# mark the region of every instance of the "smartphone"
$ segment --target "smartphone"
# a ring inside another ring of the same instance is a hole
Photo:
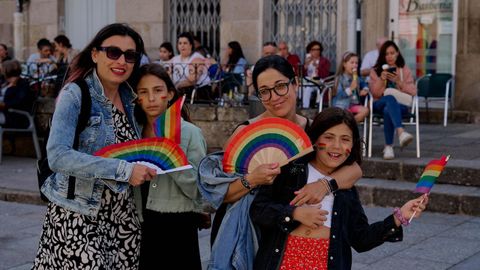
[[[391,73],[396,73],[396,67],[390,67],[386,70]]]

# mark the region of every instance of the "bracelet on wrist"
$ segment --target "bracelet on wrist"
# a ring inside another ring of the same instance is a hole
[[[246,178],[246,175],[242,176],[241,175],[240,180],[242,185],[247,189],[251,190],[251,188],[252,188],[250,184]]]
[[[406,226],[408,226],[410,224],[408,220],[404,217],[403,216],[400,209],[397,207],[395,208],[394,209],[394,216],[400,221],[401,225]]]

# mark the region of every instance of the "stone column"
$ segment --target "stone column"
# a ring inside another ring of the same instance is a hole
[[[264,17],[263,13],[264,7],[263,1],[251,0],[235,1],[237,0],[221,0],[221,15],[220,38],[220,55],[223,59],[223,54],[227,46],[228,42],[236,40],[241,44],[243,51],[248,62],[252,65],[260,56],[264,35],[263,33]]]
[[[362,26],[362,30],[361,37],[362,41],[361,45],[362,49],[362,55],[371,50],[376,48],[375,44],[378,37],[387,36],[388,32],[389,8],[388,1],[368,0],[363,0],[361,9]]]
[[[24,14],[21,12],[15,12],[14,15],[14,20],[13,25],[14,31],[14,40],[13,45],[14,43],[14,48],[15,58],[19,60],[19,61],[23,61],[25,56],[24,54],[25,44],[25,29]]]
[[[457,109],[467,110],[472,112],[474,122],[480,122],[480,83],[478,80],[478,66],[480,66],[480,37],[479,33],[480,17],[480,1],[465,0],[458,2],[458,27],[456,65],[455,105]]]

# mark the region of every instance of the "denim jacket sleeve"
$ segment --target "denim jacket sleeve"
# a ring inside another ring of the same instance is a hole
[[[206,156],[201,161],[199,165],[198,174],[199,174],[198,181],[198,187],[200,192],[204,199],[211,203],[214,208],[218,209],[223,202],[224,197],[228,190],[229,184],[234,181],[242,175],[238,174],[231,174],[223,172],[223,167],[222,163],[223,157],[223,152],[217,152]]]
[[[47,152],[50,168],[55,172],[91,180],[98,179],[102,179],[108,182],[111,180],[127,183],[131,175],[134,165],[123,160],[93,156],[92,153],[84,153],[73,149],[73,141],[81,105],[81,93],[80,89],[77,85],[72,83],[64,88],[59,97],[53,117],[51,130],[47,146]],[[126,190],[126,188],[117,191],[117,192]],[[86,129],[92,128],[87,125]]]

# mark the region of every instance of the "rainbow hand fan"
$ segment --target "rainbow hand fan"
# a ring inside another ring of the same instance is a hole
[[[415,192],[422,193],[429,193],[434,184],[434,183],[446,165],[448,161],[450,156],[442,156],[440,160],[433,160],[428,163],[423,172],[421,176],[419,181],[416,186]]]
[[[169,107],[166,111],[155,120],[153,128],[154,132],[157,137],[163,137],[171,140],[180,145],[181,139],[181,110],[185,100],[185,96],[181,96],[183,97],[178,98],[176,102]]]
[[[145,165],[157,170],[157,174],[162,174],[189,169],[193,167],[188,162],[186,155],[180,147],[170,139],[162,138],[146,138],[107,146],[94,153],[94,155],[109,158],[115,158],[138,163]]]
[[[230,141],[224,153],[223,166],[224,171],[228,173],[238,172],[244,174],[252,171],[261,164],[273,163],[278,162],[281,166],[314,150],[309,138],[302,128],[290,121],[279,118],[266,118],[248,125],[233,137]]]

